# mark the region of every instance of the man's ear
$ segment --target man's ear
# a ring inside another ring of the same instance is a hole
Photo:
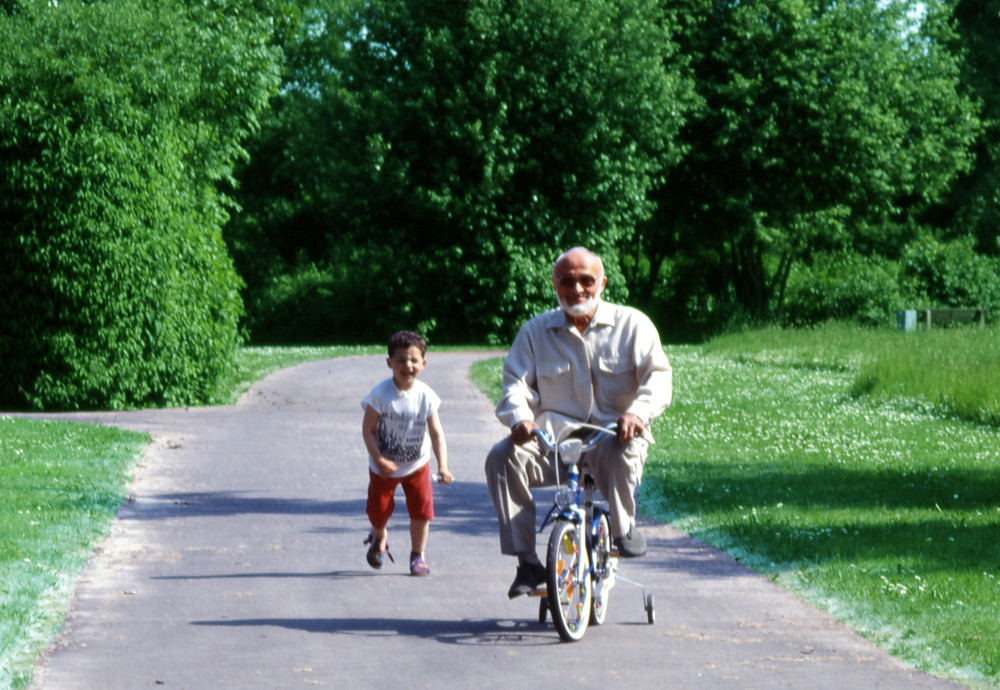
[[[392,361],[391,357],[387,357],[386,360],[387,367],[392,368]]]

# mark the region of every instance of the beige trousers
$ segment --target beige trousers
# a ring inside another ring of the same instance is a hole
[[[508,555],[534,553],[536,548],[536,508],[531,488],[555,485],[556,479],[552,457],[546,453],[534,438],[524,445],[514,445],[509,436],[493,446],[486,459],[485,470],[487,483],[497,515],[502,553]],[[635,495],[639,485],[648,450],[648,441],[637,437],[627,447],[610,435],[585,454],[582,460],[601,494],[608,501],[612,535],[616,538],[627,532],[634,523],[636,511]],[[560,479],[564,484],[568,467],[559,467]]]

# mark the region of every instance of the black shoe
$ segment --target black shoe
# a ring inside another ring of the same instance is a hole
[[[546,577],[546,569],[541,563],[525,562],[518,566],[516,576],[508,592],[509,599],[513,599],[522,595],[529,594],[539,586],[545,583]]]
[[[644,556],[647,552],[647,546],[646,541],[642,534],[633,525],[626,534],[614,540],[614,544],[622,557],[631,558]]]

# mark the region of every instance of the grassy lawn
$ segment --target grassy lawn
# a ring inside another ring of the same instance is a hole
[[[108,532],[111,520],[126,496],[126,486],[134,463],[149,440],[144,434],[91,425],[36,421],[0,417],[0,687],[22,687],[30,680],[36,656],[61,625],[76,576],[97,542]]]
[[[657,442],[647,466],[641,499],[641,509],[735,556],[742,562],[827,611],[907,663],[973,687],[996,687],[1000,682],[1000,643],[997,639],[1000,598],[1000,437],[997,412],[1000,395],[1000,332],[996,329],[904,333],[830,326],[808,331],[763,331],[718,339],[702,347],[668,347],[675,374],[675,403],[654,425]],[[498,394],[499,359],[478,367],[484,390]]]

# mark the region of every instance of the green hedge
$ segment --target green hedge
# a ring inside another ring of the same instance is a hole
[[[182,4],[82,3],[69,1],[55,5],[29,4],[8,17],[0,13],[0,296],[0,405],[46,409],[171,405],[215,400],[239,346],[240,284],[220,233],[227,216],[215,184],[228,175],[257,112],[275,85],[275,60],[260,22],[242,18],[223,3],[209,3],[191,11]]]
[[[867,325],[886,324],[899,303],[898,268],[893,262],[877,257],[870,257],[848,252],[815,254],[811,265],[798,267],[790,276],[785,307],[786,323],[799,326],[819,323],[831,319],[853,321]]]
[[[900,284],[913,307],[973,307],[985,309],[991,314],[991,320],[995,319],[997,310],[1000,306],[1000,261],[996,257],[975,253],[975,238],[969,237],[943,242],[928,236],[911,243],[904,252],[901,261]]]
[[[814,324],[831,319],[854,321],[866,325],[895,324],[895,310],[907,308],[970,307],[986,309],[994,321],[1000,304],[1000,262],[997,258],[975,253],[973,237],[944,242],[925,235],[905,247],[898,262],[875,256],[865,256],[848,251],[814,254],[810,264],[797,267],[790,276],[785,304],[785,323],[798,326]]]

